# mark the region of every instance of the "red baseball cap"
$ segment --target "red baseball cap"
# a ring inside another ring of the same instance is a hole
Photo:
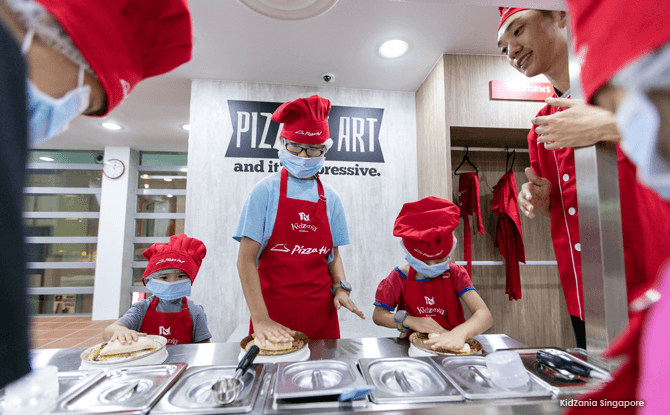
[[[458,206],[447,200],[431,196],[417,201],[404,204],[394,224],[394,236],[401,237],[404,246],[413,257],[422,260],[432,260],[444,258],[450,254],[453,244],[453,232],[459,224],[460,210]]]
[[[499,7],[499,10],[501,18],[499,23],[498,30],[502,27],[503,23],[511,16],[516,13],[521,11],[528,10],[525,8],[519,8],[503,7]]]
[[[203,242],[197,239],[188,237],[184,234],[171,236],[168,243],[156,243],[143,252],[143,256],[149,261],[142,278],[144,285],[146,285],[145,278],[153,274],[158,271],[166,269],[178,269],[183,271],[189,276],[192,285],[196,277],[202,261],[206,254],[206,248]]]
[[[582,63],[580,76],[585,99],[590,103],[597,91],[601,88],[618,72],[644,54],[652,51],[670,41],[670,0],[657,0],[633,2],[621,0],[567,0],[575,51]]]
[[[192,25],[187,0],[36,0],[57,19],[96,74],[106,94],[106,106],[104,116],[120,104],[137,83],[146,78],[165,73],[192,59]]]
[[[306,144],[324,144],[329,138],[328,116],[331,108],[331,101],[314,94],[308,98],[300,98],[296,100],[282,104],[272,115],[272,120],[279,123],[284,123],[281,135],[289,140]]]

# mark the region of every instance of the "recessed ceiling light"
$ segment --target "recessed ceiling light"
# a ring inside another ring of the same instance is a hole
[[[45,156],[41,156],[40,158],[39,156],[39,160],[45,161],[48,162],[53,162],[54,160],[53,158]]]
[[[140,176],[142,177],[140,178],[144,179],[148,179],[150,176],[148,174],[144,174]]]
[[[169,198],[172,198],[174,196],[171,194],[167,194],[168,199]]]
[[[184,130],[189,131],[190,131],[190,124],[184,124],[181,126]]]
[[[167,182],[170,182],[174,179],[170,178],[164,178],[163,180]]]
[[[182,172],[186,172],[189,170],[187,168],[183,168],[179,170]]]
[[[119,125],[115,123],[109,122],[104,122],[101,124],[104,128],[112,130],[119,130],[123,128]]]
[[[148,184],[144,184],[145,189],[148,189],[150,185]]]
[[[408,48],[408,43],[404,41],[398,39],[394,39],[385,42],[381,45],[379,49],[379,53],[384,57],[389,58],[395,58],[401,56],[407,52]]]

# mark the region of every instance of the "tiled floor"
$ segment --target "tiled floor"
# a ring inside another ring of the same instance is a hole
[[[64,317],[56,316],[42,317],[40,316],[31,318],[30,334],[31,340],[31,347],[40,349],[61,348],[80,348],[89,347],[102,342],[102,334],[103,330],[116,320],[96,321],[92,321],[90,316],[86,317]]]

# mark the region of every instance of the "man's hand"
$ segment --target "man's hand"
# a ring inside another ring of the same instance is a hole
[[[140,336],[146,336],[146,333],[140,333],[134,330],[131,330],[125,327],[119,327],[112,336],[109,341],[118,340],[122,345],[131,344],[134,342],[138,341]]]
[[[296,331],[294,331],[268,318],[262,318],[254,319],[252,316],[253,327],[255,335],[258,340],[262,349],[266,345],[265,341],[268,340],[275,343],[288,342],[292,342]]]
[[[545,100],[549,105],[567,109],[551,115],[535,117],[531,121],[537,126],[535,130],[539,136],[538,142],[544,143],[545,149],[552,150],[559,148],[589,146],[601,141],[608,141],[617,142],[621,141],[621,136],[617,128],[614,114],[604,109],[586,104],[583,100],[556,98],[549,98]]]
[[[458,351],[463,349],[465,345],[466,338],[462,335],[456,330],[451,330],[453,331],[443,333],[439,336],[435,338],[424,341],[425,345],[430,345],[432,349],[443,348],[450,350]]]
[[[444,333],[446,330],[438,323],[431,317],[421,317],[407,316],[404,321],[403,325],[417,332],[430,334],[431,333]]]
[[[334,304],[337,310],[338,310],[343,306],[348,309],[353,313],[357,315],[362,319],[366,319],[365,318],[364,314],[355,306],[354,302],[350,299],[349,292],[341,288],[338,288],[335,294],[334,300]]]
[[[547,179],[539,176],[530,168],[526,168],[525,173],[529,181],[529,182],[523,184],[520,192],[518,196],[518,203],[519,207],[526,216],[533,219],[535,216],[534,211],[541,209],[547,217],[549,214],[549,197],[551,190],[551,182]]]

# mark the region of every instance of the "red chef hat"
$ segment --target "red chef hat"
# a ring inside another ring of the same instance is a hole
[[[57,19],[96,74],[107,96],[105,115],[120,104],[137,83],[146,78],[167,72],[190,60],[192,56],[192,27],[190,14],[186,0],[36,0]]]
[[[284,103],[273,113],[272,120],[279,123],[284,123],[283,129],[281,135],[289,140],[306,144],[322,144],[329,139],[328,115],[331,108],[331,102],[327,99],[314,95],[307,98],[300,98],[294,101]]]
[[[453,243],[453,232],[459,223],[460,208],[450,201],[431,196],[417,201],[404,204],[395,222],[393,236],[401,237],[404,246],[413,257],[422,260],[432,260],[444,258],[450,254]]]
[[[575,48],[575,54],[580,58],[582,65],[580,76],[585,99],[590,103],[597,91],[619,71],[642,55],[656,49],[670,41],[670,1],[664,0],[633,2],[621,0],[571,0],[567,2]]]
[[[203,242],[197,239],[188,237],[184,234],[171,236],[168,243],[156,243],[143,252],[143,256],[149,261],[142,278],[144,285],[146,285],[144,279],[158,271],[166,269],[178,269],[183,271],[188,275],[191,280],[191,285],[194,282],[203,259],[206,254],[206,248]]]
[[[509,17],[518,12],[523,11],[528,9],[524,8],[519,8],[503,7],[499,7],[499,10],[501,18],[499,23],[498,30],[500,30],[500,29],[503,24]]]

